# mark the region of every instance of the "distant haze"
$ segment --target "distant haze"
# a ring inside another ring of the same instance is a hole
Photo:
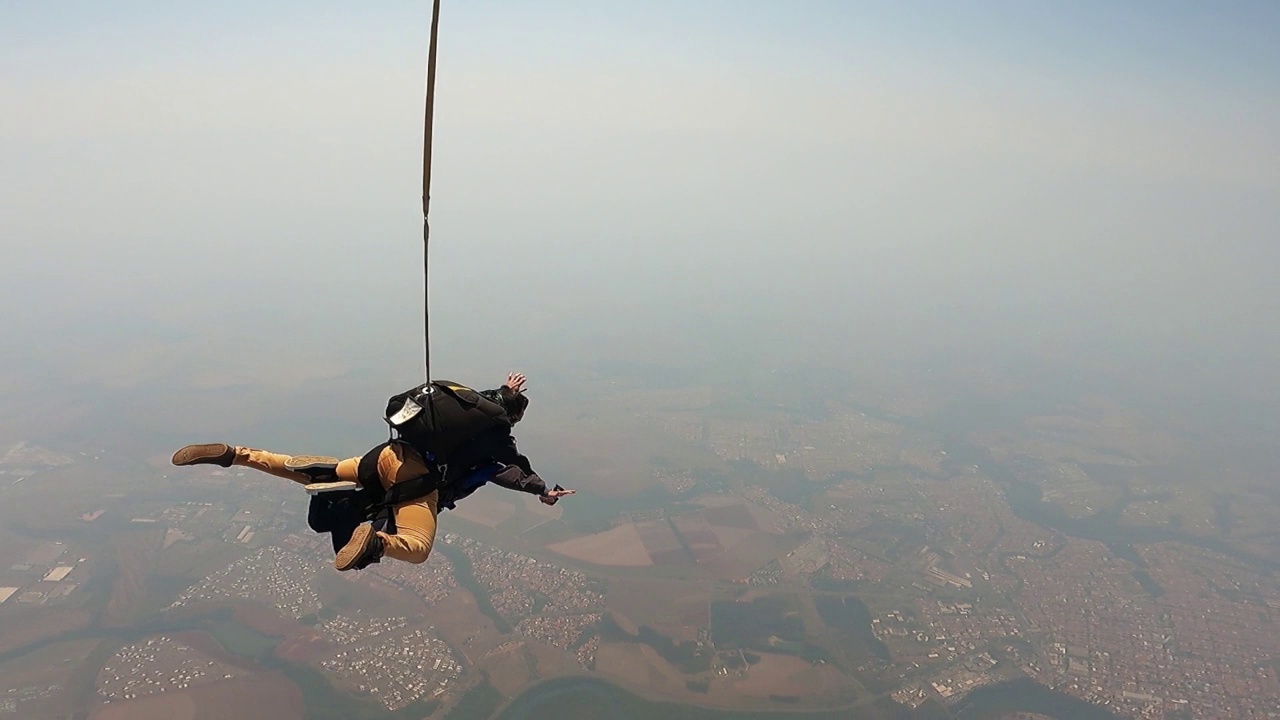
[[[1274,278],[1280,251],[1280,6],[1273,3],[923,3],[798,2],[511,3],[443,2],[432,221],[433,344],[442,373],[465,377],[556,366],[564,355],[653,361],[866,367],[903,362],[1043,363],[1052,377],[1080,373],[1233,418],[1274,422],[1280,397],[1280,293]],[[135,372],[145,379],[172,338],[209,373],[235,366],[243,383],[275,381],[266,365],[306,358],[413,382],[421,372],[420,128],[429,3],[51,3],[11,0],[0,11],[0,260],[2,387],[33,394],[77,377],[94,393]]]

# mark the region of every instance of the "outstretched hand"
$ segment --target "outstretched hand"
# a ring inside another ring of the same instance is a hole
[[[539,500],[544,504],[549,505],[554,505],[560,497],[562,497],[575,494],[576,491],[559,488],[558,489],[548,490],[545,495],[539,496]]]
[[[508,375],[503,387],[508,388],[513,392],[518,393],[523,392],[524,386],[526,382],[526,377],[523,373],[513,372]]]

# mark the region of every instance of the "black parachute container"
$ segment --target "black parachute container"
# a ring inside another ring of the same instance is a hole
[[[453,451],[464,442],[487,430],[501,426],[511,427],[511,420],[502,404],[494,401],[471,388],[452,381],[441,380],[425,383],[405,392],[394,395],[388,401],[384,418],[399,437],[437,464],[447,464]]]

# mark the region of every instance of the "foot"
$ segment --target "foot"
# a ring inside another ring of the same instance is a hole
[[[319,482],[307,484],[305,488],[309,495],[315,495],[321,493],[348,490],[355,490],[361,487],[358,482],[351,481],[334,481],[330,482]]]
[[[315,481],[327,481],[336,479],[336,470],[339,462],[337,458],[322,456],[299,455],[291,457],[285,461],[285,469],[307,475]]]
[[[347,544],[337,554],[334,561],[334,567],[340,571],[363,568],[370,564],[379,562],[383,554],[384,548],[383,539],[375,532],[371,523],[365,523],[356,528]]]
[[[235,448],[226,444],[218,443],[212,444],[189,445],[176,452],[172,458],[172,464],[176,466],[187,466],[203,464],[211,464],[223,467],[230,467],[235,456]]]

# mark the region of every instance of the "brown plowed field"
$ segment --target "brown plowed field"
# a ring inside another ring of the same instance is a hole
[[[655,520],[637,524],[636,528],[643,544],[655,564],[659,565],[670,564],[687,564],[688,558],[680,542],[668,522],[664,520]]]
[[[578,560],[595,564],[631,567],[650,566],[654,564],[634,523],[628,522],[605,532],[581,537],[547,546],[550,551]]]

